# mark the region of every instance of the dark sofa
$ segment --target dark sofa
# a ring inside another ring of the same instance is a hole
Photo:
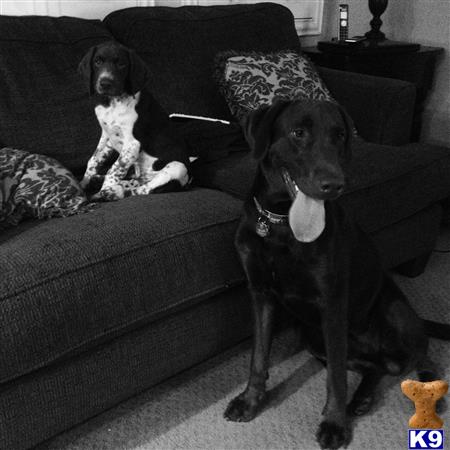
[[[249,190],[255,166],[237,127],[206,129],[194,135],[183,129],[193,149],[202,147],[201,157],[194,165],[195,183],[191,191],[131,198],[102,205],[90,213],[63,219],[24,222],[0,235],[0,449],[29,448],[250,336],[249,307],[244,277],[232,243],[244,198]],[[300,49],[293,18],[288,9],[272,4],[169,8],[131,8],[110,14],[103,22],[69,18],[0,16],[0,144],[56,157],[79,177],[98,140],[100,131],[85,87],[75,69],[88,47],[113,38],[136,50],[147,63],[153,76],[149,87],[167,111],[230,118],[230,114],[212,78],[214,54],[222,50],[259,50]],[[351,186],[341,203],[374,238],[386,267],[399,267],[411,275],[421,270],[435,242],[441,218],[440,201],[450,195],[450,150],[422,144],[408,144],[415,93],[413,85],[404,82],[321,69],[320,73],[334,95],[352,115],[361,137],[355,139]]]

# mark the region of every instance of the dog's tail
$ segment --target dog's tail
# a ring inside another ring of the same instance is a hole
[[[435,321],[423,319],[424,324],[425,328],[426,334],[431,337],[443,340],[450,340],[450,324],[435,322]]]

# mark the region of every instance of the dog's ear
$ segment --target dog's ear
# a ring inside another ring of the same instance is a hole
[[[268,110],[270,106],[266,105],[262,106],[256,110],[252,111],[243,117],[240,122],[241,127],[245,138],[250,148],[254,153],[255,149],[255,130],[257,127],[257,125]]]
[[[242,120],[241,124],[246,139],[253,152],[253,156],[257,159],[261,159],[264,155],[272,142],[272,138],[273,124],[280,113],[289,102],[276,98],[270,106],[263,106],[252,112]]]
[[[345,146],[346,151],[345,158],[350,161],[352,154],[352,144],[353,138],[356,132],[353,120],[351,118],[347,112],[342,106],[338,105],[338,108],[344,123],[346,135]]]
[[[128,50],[129,64],[128,82],[128,86],[129,92],[133,95],[144,88],[149,79],[149,71],[144,61],[132,50]]]
[[[88,51],[82,59],[78,67],[78,71],[84,78],[88,84],[89,94],[92,95],[94,90],[92,83],[92,64],[94,56],[97,50],[97,46],[92,46]]]

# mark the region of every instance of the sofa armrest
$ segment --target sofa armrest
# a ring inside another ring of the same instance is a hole
[[[317,67],[323,80],[335,98],[347,111],[353,119],[359,135],[369,142],[391,145],[401,145],[410,142],[410,138],[416,93],[416,87],[411,83],[394,79],[370,76],[363,74],[342,71],[321,67]]]

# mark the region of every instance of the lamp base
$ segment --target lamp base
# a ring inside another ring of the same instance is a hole
[[[386,40],[386,37],[384,33],[378,30],[373,30],[373,29],[365,33],[365,35],[368,40],[375,41],[382,41]]]
[[[383,23],[380,17],[386,9],[389,0],[369,0],[369,8],[374,18],[370,22],[371,30],[365,34],[366,38],[372,41],[382,41],[386,39],[385,34],[380,31],[381,26]]]

